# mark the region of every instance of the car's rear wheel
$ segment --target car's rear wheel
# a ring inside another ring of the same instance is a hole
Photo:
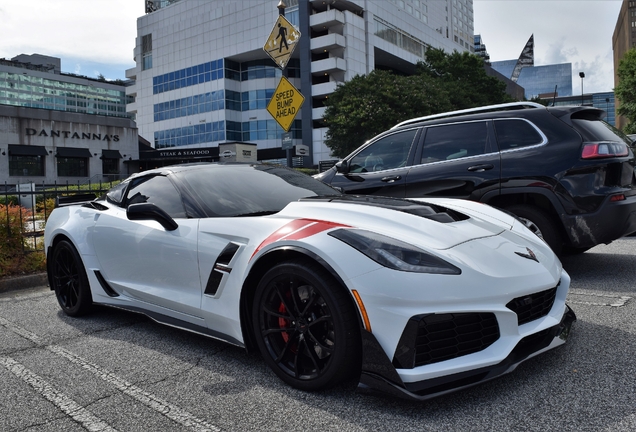
[[[355,312],[345,290],[319,265],[306,261],[292,261],[275,265],[264,276],[258,285],[253,304],[253,327],[258,346],[266,362],[283,381],[296,388],[309,391],[325,389],[350,379],[358,372],[360,365],[360,336]]]
[[[526,205],[514,205],[506,208],[506,210],[512,213],[531,231],[544,241],[553,251],[556,255],[561,255],[563,245],[561,236],[556,226],[547,214],[541,210],[535,207]]]
[[[69,316],[79,316],[89,312],[92,305],[92,299],[88,279],[81,259],[76,249],[70,242],[63,240],[56,245],[50,257],[52,261],[50,265],[51,276],[51,282],[61,309]]]

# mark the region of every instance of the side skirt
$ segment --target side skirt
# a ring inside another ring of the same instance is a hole
[[[102,305],[145,315],[154,321],[160,324],[187,331],[211,338],[234,345],[238,347],[245,348],[245,344],[238,340],[223,333],[212,330],[208,328],[174,318],[163,314],[132,306],[113,305],[100,303]]]

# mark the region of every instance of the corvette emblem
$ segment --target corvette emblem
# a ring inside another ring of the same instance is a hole
[[[526,254],[525,254],[521,252],[516,252],[514,253],[522,257],[539,262],[538,259],[535,254],[531,249],[527,248],[526,249],[528,253]]]

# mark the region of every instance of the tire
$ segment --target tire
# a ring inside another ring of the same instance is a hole
[[[50,267],[51,271],[51,279],[57,300],[61,308],[65,314],[75,317],[83,315],[90,311],[92,304],[92,297],[86,272],[81,259],[76,249],[70,242],[63,240],[56,245],[50,257],[52,263]]]
[[[543,211],[535,207],[527,205],[514,205],[506,208],[506,210],[512,213],[529,229],[545,242],[553,251],[556,255],[560,256],[563,248],[562,238],[556,226],[550,217]]]
[[[298,260],[278,264],[269,270],[260,281],[255,294],[252,315],[253,331],[260,351],[266,363],[284,382],[300,390],[311,391],[323,390],[356,377],[360,368],[360,337],[358,323],[353,306],[344,289],[321,266],[309,261]]]

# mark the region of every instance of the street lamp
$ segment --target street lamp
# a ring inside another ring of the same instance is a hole
[[[581,79],[581,105],[583,105],[583,80],[585,77],[585,73],[583,72],[579,72],[579,76]]]

